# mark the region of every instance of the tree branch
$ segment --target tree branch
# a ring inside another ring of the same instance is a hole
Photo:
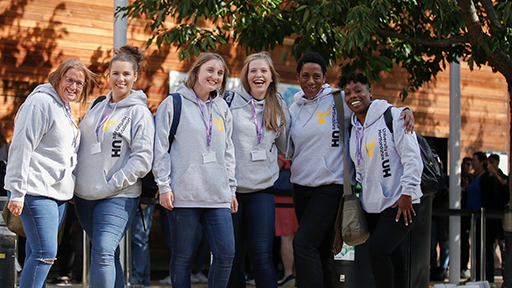
[[[489,17],[490,21],[492,26],[497,29],[501,29],[502,27],[500,21],[492,3],[490,0],[480,0],[480,2],[484,8],[488,17]]]
[[[421,45],[433,47],[447,47],[456,44],[469,43],[468,37],[464,36],[454,36],[447,38],[436,40],[438,39],[422,39],[413,37],[399,33],[399,32],[380,29],[376,29],[376,34],[383,38],[387,37],[392,38],[403,40],[411,44]]]

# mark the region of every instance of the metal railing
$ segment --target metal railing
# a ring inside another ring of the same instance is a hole
[[[486,279],[486,273],[485,268],[486,260],[486,256],[485,252],[486,248],[486,231],[487,219],[503,219],[504,215],[504,211],[494,210],[487,210],[485,207],[478,210],[466,209],[432,209],[432,216],[459,216],[470,217],[470,238],[471,244],[470,248],[471,258],[470,279],[471,281],[484,280]],[[475,257],[477,253],[477,237],[479,237],[480,243],[480,249],[478,257],[481,259],[479,267],[477,267],[477,257]],[[479,272],[479,279],[475,279],[477,268]],[[478,226],[477,221],[479,221],[480,227],[479,231],[477,231]]]

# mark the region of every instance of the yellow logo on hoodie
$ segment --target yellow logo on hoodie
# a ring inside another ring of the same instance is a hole
[[[332,105],[330,105],[328,110],[327,110],[322,113],[318,112],[318,109],[316,109],[315,116],[320,118],[318,120],[318,121],[321,126],[325,121],[325,117],[330,115],[331,113],[331,111]]]
[[[113,121],[109,121],[105,122],[104,129],[104,131],[107,131],[110,125],[115,125],[120,121],[118,120],[111,120]]]
[[[223,126],[222,126],[224,123],[223,119],[221,118],[218,120],[214,118],[213,118],[212,122],[218,125],[217,126],[217,127],[220,133],[221,132],[222,134],[223,130]]]
[[[368,144],[364,144],[365,148],[368,152],[369,157],[372,158],[373,156],[373,148],[376,144],[376,136],[375,135],[373,141],[372,141]]]

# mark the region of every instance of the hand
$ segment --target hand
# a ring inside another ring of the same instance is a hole
[[[415,129],[415,121],[413,113],[410,109],[404,109],[401,114],[400,119],[404,119],[404,121],[403,128],[404,128],[406,133],[412,133]]]
[[[393,208],[397,207],[398,205],[398,209],[397,214],[395,220],[397,223],[399,220],[402,214],[404,218],[404,222],[406,226],[413,222],[413,218],[411,217],[416,216],[416,215],[415,211],[412,206],[412,200],[411,196],[406,195],[402,195],[399,199],[392,207]]]
[[[149,205],[145,204],[141,204],[140,207],[141,210],[143,210]]]
[[[231,213],[234,214],[238,212],[238,204],[237,200],[235,196],[232,197],[231,206]]]
[[[14,201],[9,201],[8,207],[7,208],[16,216],[20,216],[23,210],[24,204],[24,202]]]
[[[174,195],[172,191],[166,193],[162,193],[161,192],[159,201],[160,205],[167,209],[171,210],[175,207],[173,205],[174,199]]]

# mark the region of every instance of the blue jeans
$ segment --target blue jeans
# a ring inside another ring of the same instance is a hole
[[[26,248],[26,257],[20,279],[20,288],[46,287],[46,279],[56,257],[58,249],[58,232],[65,216],[67,201],[59,201],[47,197],[26,195],[22,213],[20,217],[27,237]]]
[[[175,208],[167,211],[169,217],[172,242],[171,273],[172,288],[187,288],[191,287],[190,278],[190,272],[197,246],[197,234],[199,225],[202,225],[213,254],[213,260],[208,277],[208,288],[225,288],[228,282],[235,251],[233,228],[230,209],[226,208]]]
[[[332,251],[332,241],[331,232],[333,228],[344,186],[335,184],[325,185],[317,187],[307,187],[294,184],[293,189],[293,196],[295,211],[299,226],[293,241],[293,245],[296,274],[296,282],[298,288],[333,288],[331,264],[333,258]]]
[[[90,288],[103,287],[107,287],[124,288],[124,276],[120,260],[120,255],[119,244],[126,231],[130,226],[136,213],[139,198],[129,198],[121,197],[96,200],[86,200],[79,197],[75,196],[75,205],[79,220],[92,242],[91,257],[90,284]]]
[[[148,241],[150,231],[152,224],[155,205],[148,205],[141,211],[137,211],[136,215],[131,227],[132,255],[132,274],[131,278],[132,284],[142,284],[148,286],[150,285],[150,278],[151,274],[149,246]],[[141,215],[144,217],[144,224],[143,226]]]
[[[237,198],[239,205],[237,214],[232,214],[235,237],[235,246],[236,248],[235,257],[228,287],[237,288],[246,287],[246,283],[244,267],[246,251],[252,264],[254,273],[256,287],[264,287],[266,288],[277,287],[277,277],[273,262],[272,253],[275,229],[275,206],[274,195],[266,192],[272,192],[271,188],[263,192],[249,193],[237,193]]]

